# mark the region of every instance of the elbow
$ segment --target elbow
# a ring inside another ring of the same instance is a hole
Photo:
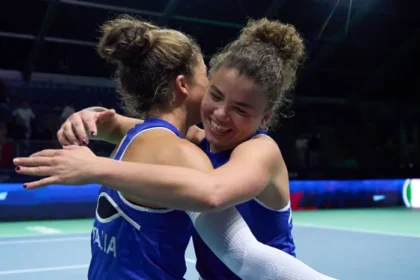
[[[221,211],[225,209],[226,201],[222,192],[218,190],[222,189],[215,184],[210,185],[212,186],[208,186],[206,194],[204,198],[204,208],[206,208],[201,211],[204,212],[216,212]]]
[[[216,212],[221,210],[222,206],[222,205],[217,197],[210,196],[212,197],[208,197],[204,203],[203,209],[202,212]]]

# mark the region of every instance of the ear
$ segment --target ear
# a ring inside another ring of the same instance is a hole
[[[184,96],[184,98],[188,97],[189,93],[188,92],[188,87],[186,77],[183,75],[178,75],[175,80],[175,91],[179,94],[183,96]]]
[[[261,129],[267,129],[267,125],[272,115],[272,111],[271,110],[267,112],[266,112],[261,121],[260,126]]]

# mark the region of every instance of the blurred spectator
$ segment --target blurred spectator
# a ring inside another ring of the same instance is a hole
[[[320,102],[315,104],[307,103],[295,104],[295,116],[282,122],[283,126],[270,133],[278,143],[290,172],[324,174],[328,177],[336,169],[337,173],[352,174],[362,170],[381,175],[387,175],[391,169],[398,172],[398,168],[415,168],[420,165],[419,133],[420,127],[417,121],[420,116],[420,110],[401,110],[367,105],[362,106],[329,104]],[[0,119],[1,167],[10,165],[11,157],[26,155],[44,149],[60,147],[56,135],[61,123],[74,112],[90,105],[113,107],[119,110],[117,100],[113,93],[96,96],[90,92],[86,97],[89,101],[83,98],[75,97],[74,89],[66,93],[73,98],[70,103],[63,103],[63,90],[46,92],[42,92],[42,98],[35,98],[28,88],[11,87],[7,89],[0,81]],[[97,155],[108,156],[115,145],[92,141],[89,145]],[[31,100],[31,106],[26,102],[14,110],[14,103],[18,100]]]
[[[319,162],[320,154],[320,149],[321,137],[320,132],[315,132],[314,135],[312,135],[308,141],[309,159],[309,165],[310,167],[314,167],[318,166]]]
[[[30,107],[28,102],[23,102],[21,106],[17,108],[13,111],[13,115],[16,119],[16,125],[19,126],[23,126],[25,129],[25,139],[30,139],[31,135],[31,124],[34,119],[35,119],[35,115]]]
[[[63,122],[71,116],[69,115],[72,115],[75,111],[74,105],[72,104],[68,104],[70,105],[66,105],[63,110],[61,114],[61,122]]]
[[[295,142],[295,147],[297,151],[297,153],[299,164],[301,168],[305,168],[307,167],[308,159],[309,138],[305,135],[299,135]]]

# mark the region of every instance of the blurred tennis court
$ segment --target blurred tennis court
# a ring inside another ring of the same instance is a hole
[[[299,211],[293,213],[295,227],[293,232],[296,240],[298,258],[323,273],[342,279],[380,279],[384,280],[399,279],[420,279],[420,225],[420,211],[403,208],[362,209]],[[93,221],[90,219],[76,220],[41,221],[0,223],[0,250],[1,254],[0,271],[0,278],[7,280],[40,279],[58,279],[63,280],[86,279],[90,255],[89,239]],[[195,268],[195,255],[191,243],[186,253],[187,272],[185,279],[199,279]]]

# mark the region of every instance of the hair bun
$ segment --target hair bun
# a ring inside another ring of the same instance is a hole
[[[240,39],[247,39],[270,44],[278,50],[279,54],[283,61],[294,62],[298,62],[304,55],[304,47],[303,40],[299,34],[293,26],[288,24],[284,24],[278,21],[270,21],[265,18],[258,20],[250,20],[245,28],[241,32]]]
[[[101,30],[103,35],[99,43],[98,51],[101,57],[113,63],[121,63],[127,65],[131,65],[143,57],[154,46],[154,37],[151,31],[159,28],[153,25],[128,16],[124,16],[113,20],[109,21],[103,25]]]

